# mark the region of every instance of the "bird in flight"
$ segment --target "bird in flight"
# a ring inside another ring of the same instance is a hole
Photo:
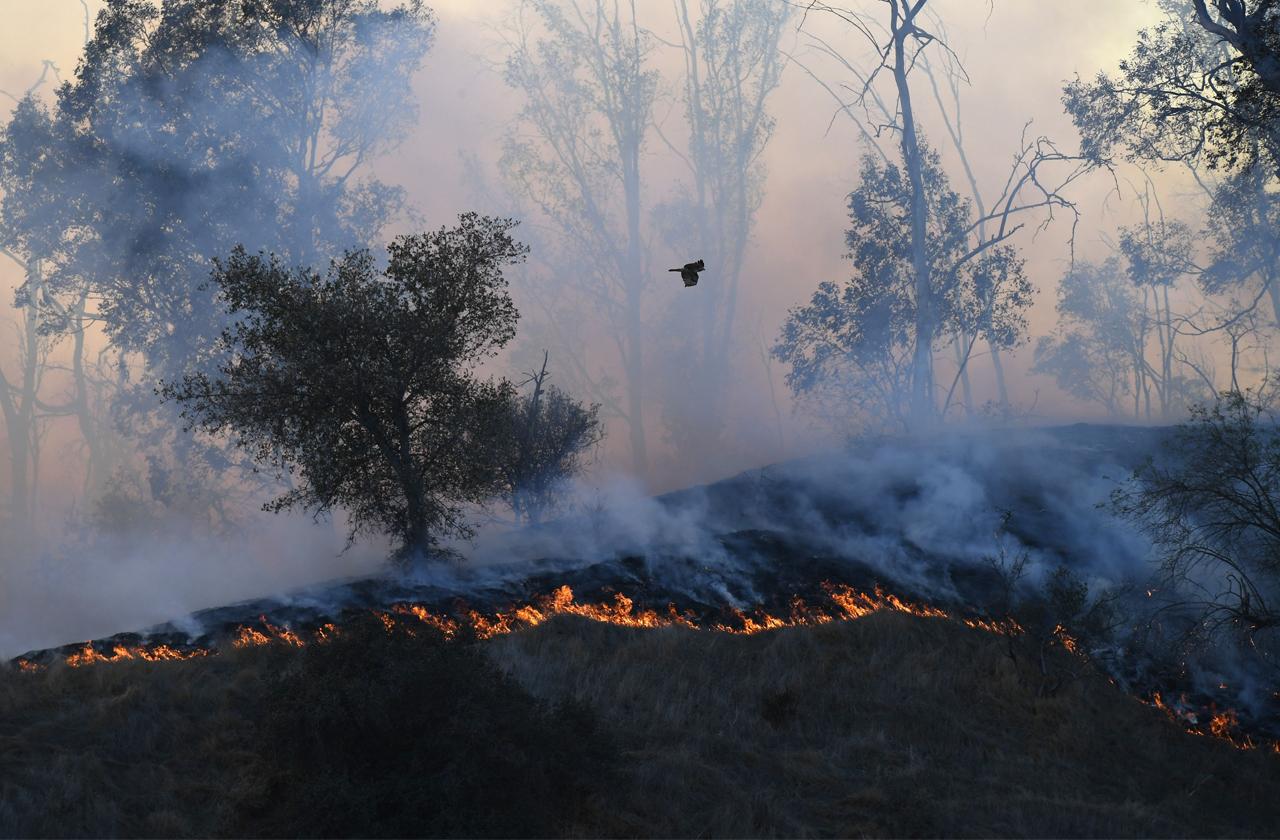
[[[697,285],[699,272],[705,270],[704,261],[700,259],[695,262],[688,263],[681,268],[675,268],[667,269],[671,272],[679,272],[686,288]]]

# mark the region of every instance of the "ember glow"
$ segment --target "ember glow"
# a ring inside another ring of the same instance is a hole
[[[80,650],[67,656],[66,664],[72,667],[79,667],[92,664],[130,660],[142,660],[151,662],[185,660],[210,655],[212,651],[202,648],[179,650],[165,644],[128,646],[116,644],[109,653],[103,653],[87,642]]]
[[[1170,720],[1180,725],[1193,735],[1208,735],[1228,742],[1238,749],[1249,750],[1264,748],[1280,756],[1280,741],[1259,741],[1240,731],[1238,715],[1234,709],[1218,710],[1211,707],[1206,711],[1197,712],[1184,693],[1175,700],[1168,700],[1159,692],[1153,692],[1147,703],[1163,712]]]
[[[413,634],[424,625],[449,640],[470,636],[483,641],[539,625],[559,615],[572,615],[607,624],[648,629],[678,627],[696,631],[748,635],[791,627],[810,626],[854,620],[879,612],[897,612],[928,619],[957,620],[969,628],[996,635],[1017,636],[1025,631],[1013,618],[962,617],[932,605],[910,602],[877,586],[870,592],[827,581],[820,584],[826,603],[809,603],[798,595],[791,598],[788,611],[775,614],[759,607],[747,610],[727,606],[717,617],[704,617],[669,602],[664,610],[638,607],[632,598],[619,592],[601,603],[579,602],[570,586],[563,585],[526,603],[487,613],[464,607],[451,612],[434,610],[421,603],[398,603],[385,610],[370,610],[390,634],[397,629]],[[1184,694],[1172,702],[1156,691],[1143,702],[1154,707],[1191,734],[1216,737],[1244,750],[1264,748],[1280,756],[1280,742],[1259,741],[1240,731],[1236,710],[1197,709]],[[153,662],[186,660],[218,654],[217,646],[177,647],[167,644],[112,645],[108,650],[88,642],[63,658],[69,667],[134,660]],[[239,649],[276,644],[296,648],[329,642],[343,632],[338,623],[326,622],[307,630],[282,626],[261,615],[256,622],[237,626],[229,641],[232,648]],[[1060,626],[1053,633],[1071,654],[1082,655],[1077,641]],[[21,673],[43,671],[47,666],[21,657],[13,663]]]
[[[274,625],[264,615],[259,617],[260,627],[255,627],[242,626],[238,628],[236,637],[233,642],[233,646],[239,648],[264,645],[274,641],[296,647],[301,647],[306,643],[292,630]]]
[[[825,582],[821,585],[829,604],[813,605],[798,596],[792,597],[787,613],[774,615],[762,608],[747,610],[727,608],[719,619],[701,619],[691,610],[681,610],[672,602],[663,610],[638,607],[632,598],[619,592],[610,601],[587,603],[578,601],[569,585],[563,585],[528,603],[489,613],[464,608],[453,614],[433,610],[423,604],[398,603],[386,611],[371,611],[389,632],[398,626],[406,630],[424,624],[451,640],[466,632],[482,640],[536,626],[558,615],[574,615],[594,621],[621,626],[643,628],[681,627],[693,630],[747,635],[788,627],[809,626],[856,619],[881,611],[901,612],[924,618],[954,618],[947,611],[928,605],[909,602],[877,586],[870,594],[846,585]],[[255,623],[236,626],[229,644],[235,649],[278,644],[294,647],[327,642],[342,632],[338,625],[330,621],[306,631],[276,624],[262,614]],[[115,645],[108,651],[87,643],[65,657],[64,662],[72,667],[134,659],[150,661],[180,660],[216,654],[216,647],[176,648],[167,644]],[[1012,619],[963,618],[964,625],[991,633],[1010,634],[1022,631]],[[43,665],[21,658],[14,663],[22,671],[42,670]]]

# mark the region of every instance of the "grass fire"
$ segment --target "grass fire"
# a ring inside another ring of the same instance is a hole
[[[1280,374],[1270,366],[1280,344],[1280,0],[846,0],[3,0],[0,4],[0,837],[1280,837]]]

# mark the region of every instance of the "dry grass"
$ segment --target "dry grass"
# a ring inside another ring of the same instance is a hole
[[[578,819],[588,784],[604,777],[601,753],[607,742],[578,711],[545,706],[503,677],[472,645],[449,644],[425,634],[389,633],[370,616],[365,624],[346,625],[339,640],[300,651],[281,647],[256,648],[178,663],[120,663],[76,669],[60,666],[41,674],[0,673],[0,837],[409,836],[545,836]]]
[[[154,665],[137,662],[79,669],[57,667],[44,674],[0,673],[0,834],[7,836],[196,836],[214,834],[227,822],[256,759],[252,751],[254,710],[264,694],[263,680],[278,655],[273,651],[254,651],[207,659]]]
[[[624,778],[595,811],[607,817],[586,834],[653,836],[1255,836],[1280,834],[1280,757],[1238,751],[1224,743],[1187,734],[1097,676],[1069,685],[1052,698],[1036,698],[1037,682],[1010,659],[1002,639],[949,622],[882,612],[859,621],[740,637],[682,630],[636,631],[567,619],[494,641],[486,648],[495,661],[538,697],[575,699],[595,711],[623,745]]]
[[[637,836],[1250,836],[1280,835],[1280,759],[1185,733],[1097,677],[1071,684],[1053,698],[1036,698],[1037,681],[1009,660],[1003,640],[944,620],[881,613],[858,621],[743,637],[679,629],[632,630],[565,616],[528,631],[474,645],[385,633],[380,623],[306,651],[266,648],[177,663],[126,663],[32,674],[0,671],[0,836],[518,835]]]

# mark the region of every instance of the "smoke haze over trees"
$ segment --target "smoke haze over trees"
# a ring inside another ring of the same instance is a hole
[[[10,317],[0,323],[1,549],[28,558],[3,573],[53,590],[75,576],[70,557],[105,534],[254,533],[263,501],[320,486],[255,471],[228,435],[184,433],[174,408],[155,398],[156,383],[212,380],[227,358],[218,337],[235,326],[214,279],[214,259],[269,252],[263,276],[325,278],[355,269],[378,290],[384,243],[448,224],[464,211],[519,218],[530,259],[506,272],[520,333],[474,372],[477,382],[515,380],[547,353],[555,384],[510,394],[525,454],[465,502],[503,500],[503,518],[534,521],[583,501],[538,480],[543,463],[592,467],[578,492],[587,497],[621,473],[647,493],[697,483],[880,432],[1104,418],[1168,424],[1224,389],[1250,387],[1266,377],[1280,310],[1276,248],[1274,11],[1268,2],[1024,4],[996,2],[980,16],[961,0],[857,2],[843,18],[822,4],[738,0],[508,0],[501,3],[243,0],[87,3],[53,1],[4,11],[57,61],[17,43],[0,68],[7,112],[0,141],[0,233]],[[330,555],[363,512],[331,486],[310,501],[336,509]],[[702,258],[708,269],[690,290],[665,268]],[[324,574],[373,566],[353,554],[324,566]],[[269,461],[291,454],[270,435],[257,453]],[[1184,101],[1209,74],[1217,99]],[[1053,30],[1053,44],[1026,35]]]

